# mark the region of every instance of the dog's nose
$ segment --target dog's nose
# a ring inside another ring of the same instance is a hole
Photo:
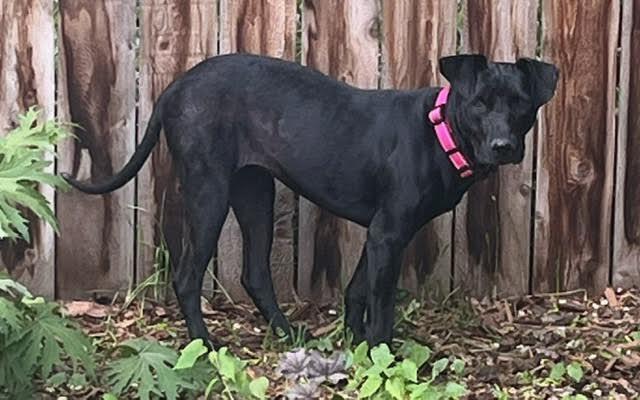
[[[513,153],[515,149],[515,147],[513,143],[507,139],[501,138],[495,138],[490,143],[491,147],[495,154],[499,156],[506,156]]]

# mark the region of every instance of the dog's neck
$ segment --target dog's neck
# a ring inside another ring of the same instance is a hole
[[[477,181],[487,178],[491,173],[496,171],[498,167],[478,163],[470,141],[461,122],[460,113],[458,112],[461,101],[460,95],[456,92],[451,90],[447,104],[444,110],[446,119],[450,126],[453,137],[461,151],[470,162],[474,173],[471,177],[462,180],[470,184]]]

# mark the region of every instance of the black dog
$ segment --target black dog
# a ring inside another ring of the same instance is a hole
[[[289,333],[289,324],[277,304],[271,280],[269,264],[273,226],[274,177],[325,209],[368,228],[366,245],[346,293],[346,321],[357,339],[366,339],[371,345],[391,341],[394,316],[394,300],[402,250],[417,230],[433,218],[455,207],[471,184],[503,164],[520,162],[524,156],[524,136],[534,124],[538,108],[553,97],[559,72],[553,65],[524,58],[514,63],[490,63],[481,55],[452,56],[440,59],[440,71],[452,83],[450,96],[436,87],[410,91],[357,89],[301,65],[276,59],[249,55],[226,55],[205,60],[171,84],[160,97],[151,116],[144,139],[122,171],[103,184],[82,183],[64,175],[71,184],[82,191],[94,194],[108,193],[124,185],[139,171],[164,129],[182,187],[186,216],[185,247],[173,277],[174,288],[191,337],[209,339],[201,314],[200,297],[203,275],[231,205],[242,229],[244,260],[241,282],[264,317],[275,327]]]

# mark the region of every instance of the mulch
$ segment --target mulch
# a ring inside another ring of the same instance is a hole
[[[598,298],[588,298],[583,290],[506,299],[472,299],[453,296],[445,304],[422,303],[406,300],[399,306],[397,330],[399,339],[410,338],[434,350],[434,358],[455,357],[465,360],[464,382],[469,390],[468,399],[492,399],[498,397],[498,391],[514,399],[539,398],[560,399],[567,395],[581,394],[589,398],[634,399],[640,392],[640,290],[608,289]],[[118,300],[105,305],[94,302],[68,302],[63,304],[71,316],[79,321],[85,331],[99,341],[101,351],[107,351],[117,343],[135,337],[154,338],[179,348],[188,342],[183,322],[175,304],[162,304],[147,300],[133,303],[126,310]],[[213,339],[227,346],[239,357],[262,360],[251,371],[256,374],[265,374],[272,382],[270,392],[274,397],[285,392],[285,381],[274,372],[280,353],[288,346],[272,334],[253,306],[231,303],[220,295],[211,302],[203,303],[205,318]],[[292,323],[305,326],[308,333],[315,337],[326,335],[341,325],[340,312],[336,305],[319,307],[309,303],[288,304],[284,308]],[[567,365],[575,361],[581,365],[585,375],[578,383],[566,377],[561,383],[548,380],[552,365],[562,362]],[[88,390],[77,398],[90,398],[100,390]]]

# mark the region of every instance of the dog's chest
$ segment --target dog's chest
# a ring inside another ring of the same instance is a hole
[[[420,207],[421,213],[421,219],[426,223],[438,216],[454,209],[461,200],[466,190],[457,187],[449,188],[443,187],[434,188],[423,195]]]

